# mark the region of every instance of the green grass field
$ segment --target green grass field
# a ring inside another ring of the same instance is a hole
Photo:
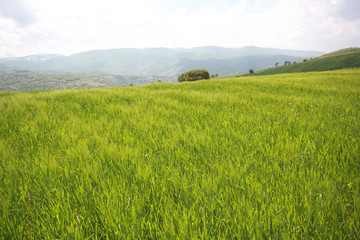
[[[359,239],[360,232],[360,68],[316,73],[287,74],[171,84],[156,83],[145,86],[98,89],[0,93],[0,239]]]

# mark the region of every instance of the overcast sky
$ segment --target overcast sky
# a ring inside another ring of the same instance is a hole
[[[179,47],[187,48],[213,45],[225,47],[232,47],[255,46],[287,49],[312,50],[327,52],[344,48],[360,46],[360,0],[0,0],[0,57],[14,57],[44,53],[55,53],[67,55],[88,50],[117,48]]]

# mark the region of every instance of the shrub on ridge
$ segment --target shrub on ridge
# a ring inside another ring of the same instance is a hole
[[[209,72],[205,69],[200,69],[202,70],[194,70],[186,72],[182,74],[178,77],[178,81],[180,82],[189,81],[195,81],[199,80],[208,79],[210,78],[210,76]]]

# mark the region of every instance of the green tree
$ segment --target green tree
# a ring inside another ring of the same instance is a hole
[[[199,80],[208,79],[210,78],[210,76],[209,72],[205,69],[200,69],[202,70],[194,70],[186,72],[182,74],[178,77],[178,81],[180,82],[187,81],[195,81]]]
[[[254,72],[253,69],[250,69],[249,72],[251,74],[255,73]]]

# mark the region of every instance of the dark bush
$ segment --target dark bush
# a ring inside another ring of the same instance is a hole
[[[178,81],[180,82],[189,81],[195,81],[205,79],[209,79],[210,77],[210,75],[208,71],[204,69],[200,69],[202,70],[194,70],[186,72],[182,74],[178,77]]]

